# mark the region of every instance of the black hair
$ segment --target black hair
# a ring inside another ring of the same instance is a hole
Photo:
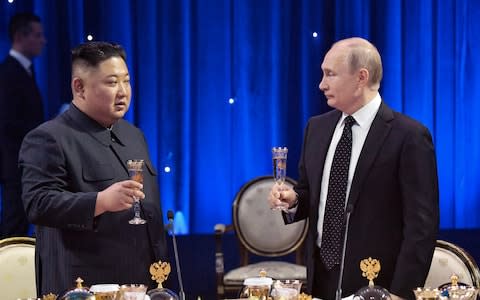
[[[8,30],[9,37],[12,42],[14,41],[15,34],[20,33],[25,34],[23,35],[29,34],[32,30],[31,23],[35,22],[37,23],[41,23],[41,19],[36,15],[32,13],[26,12],[21,12],[23,13],[18,13],[13,16],[10,20]]]
[[[102,62],[112,57],[120,57],[126,62],[126,55],[125,51],[121,45],[111,43],[107,42],[96,41],[94,42],[88,42],[81,44],[73,49],[71,52],[71,57],[72,65],[79,64],[84,65],[90,67],[95,67]]]

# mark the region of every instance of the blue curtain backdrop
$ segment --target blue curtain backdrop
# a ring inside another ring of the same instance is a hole
[[[126,118],[144,130],[149,144],[152,158],[158,169],[163,210],[173,209],[185,222],[185,233],[211,233],[215,223],[231,223],[231,203],[240,186],[254,177],[271,173],[271,147],[280,145],[289,147],[288,175],[295,179],[304,126],[308,118],[328,110],[323,96],[318,90],[323,56],[333,42],[343,37],[360,36],[369,39],[379,48],[383,58],[385,76],[380,90],[384,100],[395,109],[421,121],[432,130],[438,157],[441,203],[441,228],[471,228],[480,226],[480,131],[476,116],[480,114],[480,21],[480,2],[473,0],[420,1],[416,0],[355,0],[152,0],[124,1],[120,0],[48,1],[0,0],[0,54],[5,56],[9,47],[6,30],[9,18],[14,12],[28,10],[37,13],[43,20],[48,44],[42,56],[36,59],[37,76],[44,97],[47,118],[55,117],[62,103],[71,101],[70,86],[69,50],[91,34],[94,40],[107,40],[122,43],[128,52],[128,62],[133,81],[133,104]]]

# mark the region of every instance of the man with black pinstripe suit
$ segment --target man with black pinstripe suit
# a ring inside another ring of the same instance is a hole
[[[28,218],[36,227],[36,271],[38,296],[52,292],[61,295],[72,287],[76,278],[81,277],[87,285],[102,283],[113,283],[122,284],[139,283],[154,287],[149,270],[150,264],[160,259],[165,262],[167,249],[156,172],[151,162],[143,132],[122,118],[129,108],[131,97],[130,77],[126,63],[125,52],[121,46],[103,42],[91,42],[80,45],[72,51],[72,75],[71,84],[73,100],[68,110],[53,120],[45,123],[30,132],[25,138],[21,147],[19,163],[22,171],[23,199]],[[143,174],[143,184],[130,180],[126,162],[131,159],[143,159],[146,165]],[[140,198],[141,216],[148,223],[140,225],[132,225],[128,223],[133,216],[132,205],[135,198]]]

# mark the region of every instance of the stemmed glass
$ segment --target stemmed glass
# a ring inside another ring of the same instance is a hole
[[[127,284],[120,286],[120,299],[125,300],[144,300],[145,298],[146,293],[147,289],[147,286],[142,284]]]
[[[281,186],[284,184],[286,176],[287,157],[288,151],[287,147],[273,147],[272,150],[273,173],[274,180],[277,185]],[[278,209],[284,210],[288,209],[285,207],[281,207]],[[282,186],[278,189],[282,190]]]
[[[140,160],[134,159],[136,160],[128,160],[127,162],[127,166],[130,178],[130,179],[138,182],[143,184],[143,172],[144,160]],[[133,207],[134,211],[134,218],[130,220],[129,219],[129,224],[139,225],[140,224],[145,224],[147,221],[141,218],[140,215],[140,209],[139,198],[134,196],[134,203]]]

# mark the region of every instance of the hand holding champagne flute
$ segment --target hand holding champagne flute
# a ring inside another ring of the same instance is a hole
[[[281,191],[285,189],[284,185],[286,176],[287,157],[288,151],[287,147],[272,147],[272,151],[273,173],[276,186],[275,189]],[[273,209],[287,210],[287,206],[277,206]]]
[[[127,162],[127,166],[130,178],[133,180],[143,184],[143,169],[144,161],[142,160],[128,160]],[[141,224],[145,224],[146,220],[142,219],[140,216],[140,208],[139,199],[136,197],[134,197],[134,206],[133,204],[134,212],[134,218],[130,220],[129,219],[129,224],[133,224],[136,225]]]

